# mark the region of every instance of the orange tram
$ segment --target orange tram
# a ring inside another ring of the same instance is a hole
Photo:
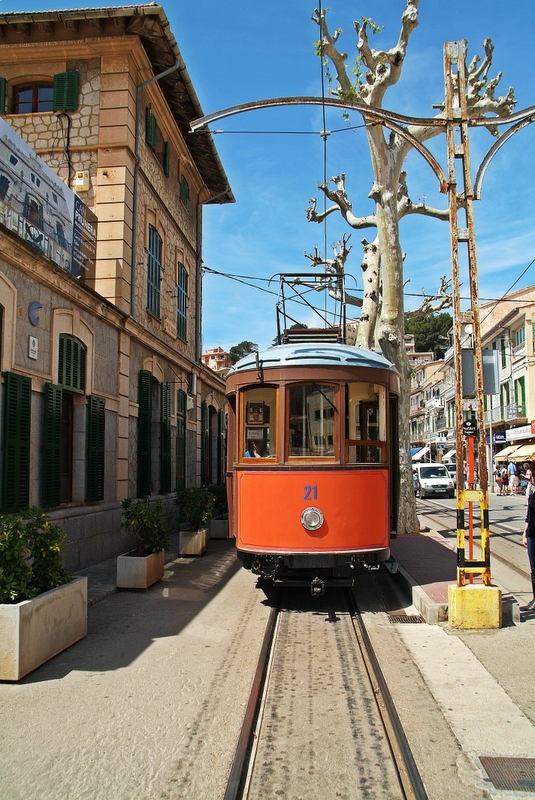
[[[309,585],[313,594],[323,594],[327,585],[352,585],[362,567],[376,569],[390,558],[390,532],[395,530],[399,471],[397,413],[400,377],[391,363],[378,353],[339,343],[284,343],[246,356],[233,366],[226,377],[229,412],[227,444],[227,486],[230,529],[244,567],[275,584]]]

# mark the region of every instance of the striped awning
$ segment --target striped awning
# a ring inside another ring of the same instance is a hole
[[[423,456],[427,454],[430,450],[429,446],[425,446],[417,452],[412,455],[412,461],[416,461],[420,460]]]

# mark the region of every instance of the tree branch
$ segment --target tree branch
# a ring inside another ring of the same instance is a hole
[[[441,279],[440,287],[437,294],[433,295],[426,295],[424,288],[422,286],[423,299],[419,308],[405,312],[405,320],[411,319],[416,317],[429,316],[452,306],[451,281],[444,276]]]

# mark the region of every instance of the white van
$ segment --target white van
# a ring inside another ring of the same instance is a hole
[[[445,465],[434,463],[426,463],[416,465],[412,468],[416,476],[415,487],[417,496],[422,498],[430,496],[444,496],[453,498],[455,494],[455,487],[452,478]]]

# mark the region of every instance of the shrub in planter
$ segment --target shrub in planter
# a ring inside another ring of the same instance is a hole
[[[158,553],[170,546],[170,529],[163,524],[163,505],[161,500],[152,501],[148,498],[144,498],[134,501],[128,498],[122,501],[123,521],[122,525],[130,530],[135,540],[135,549],[130,555],[142,557],[152,553]]]
[[[61,549],[66,535],[59,526],[51,523],[44,512],[36,506],[28,510],[11,515],[0,516],[0,604],[16,604],[71,581],[72,575],[64,568],[61,557]]]
[[[178,489],[176,493],[175,502],[179,509],[179,518],[181,522],[185,522],[190,530],[195,531],[199,530],[212,516],[214,501],[214,495],[208,489],[200,487]]]
[[[214,485],[209,485],[208,490],[212,495],[214,499],[213,513],[215,517],[224,518],[228,513],[228,507],[226,485],[216,484]]]

